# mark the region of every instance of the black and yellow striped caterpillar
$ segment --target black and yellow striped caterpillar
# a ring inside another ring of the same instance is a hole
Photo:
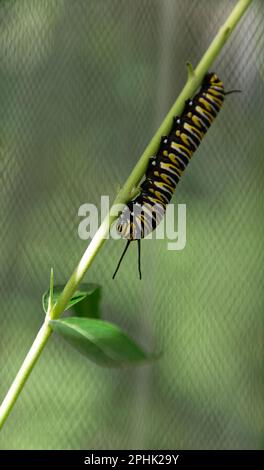
[[[150,158],[143,183],[140,186],[140,194],[126,205],[117,222],[117,229],[122,238],[127,239],[127,244],[112,278],[114,278],[131,241],[138,240],[138,261],[139,275],[141,280],[140,255],[140,240],[154,230],[162,218],[166,210],[166,206],[170,201],[177,185],[194,152],[197,148],[208,129],[222,107],[225,95],[240,90],[233,90],[228,93],[224,91],[224,87],[222,82],[215,73],[208,73],[205,77],[199,92],[191,99],[187,100],[182,115],[174,118],[172,127],[168,136],[162,138],[160,146],[155,156]]]

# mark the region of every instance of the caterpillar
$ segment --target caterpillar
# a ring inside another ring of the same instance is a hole
[[[171,130],[167,136],[161,138],[160,146],[155,156],[150,156],[144,180],[139,188],[140,192],[136,198],[128,202],[118,219],[116,227],[121,237],[128,241],[113,276],[114,279],[130,243],[134,240],[138,240],[138,264],[139,278],[142,279],[141,270],[140,240],[145,237],[156,228],[165,213],[167,204],[169,203],[179,181],[194,153],[201,141],[222,107],[226,95],[241,90],[233,90],[225,92],[223,83],[215,73],[208,73],[203,80],[200,90],[194,97],[186,101],[182,115],[174,117]]]

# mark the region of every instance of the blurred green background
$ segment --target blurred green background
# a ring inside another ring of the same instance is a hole
[[[241,88],[243,93],[228,97],[219,117],[201,146],[178,188],[173,202],[187,204],[187,246],[182,252],[168,252],[166,240],[143,240],[143,280],[138,282],[136,266],[136,247],[131,247],[115,282],[111,278],[124,245],[122,241],[108,240],[85,279],[103,284],[103,318],[117,323],[148,350],[163,350],[163,357],[154,365],[125,370],[106,370],[95,366],[54,335],[42,355],[0,436],[0,448],[11,449],[211,448],[263,448],[264,375],[263,370],[263,213],[264,139],[263,135],[264,21],[263,1],[255,0],[213,67],[228,89]],[[101,194],[115,195],[118,186],[123,183],[184,84],[186,59],[196,64],[236,2],[227,0],[77,0],[0,0],[0,76],[1,272],[0,397],[4,397],[43,320],[40,295],[48,288],[50,266],[54,267],[56,283],[65,283],[88,243],[78,238],[78,207],[85,202],[100,204]]]

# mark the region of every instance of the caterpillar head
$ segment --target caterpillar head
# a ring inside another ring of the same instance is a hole
[[[142,206],[139,202],[131,201],[125,207],[122,212],[117,222],[116,228],[119,233],[121,237],[131,241],[134,240],[138,240],[145,237],[146,233],[144,235],[145,227],[144,218],[143,213],[144,215],[144,210]]]
[[[134,218],[133,205],[131,200],[124,208],[117,222],[116,228],[121,237],[131,241],[135,239],[136,239],[135,227]]]

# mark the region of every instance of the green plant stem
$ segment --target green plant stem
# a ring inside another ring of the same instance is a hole
[[[0,423],[1,427],[2,427],[9,414],[17,399],[21,391],[37,360],[46,344],[49,337],[52,332],[51,328],[46,320],[41,327],[26,357],[19,371],[6,396],[1,406],[0,411]]]
[[[179,96],[145,150],[122,188],[116,198],[113,205],[125,203],[129,200],[144,175],[150,155],[155,155],[160,143],[161,136],[167,135],[171,127],[172,119],[175,115],[180,115],[184,107],[185,101],[192,96],[201,83],[206,73],[210,68],[232,32],[250,4],[253,0],[239,0],[226,21],[220,29],[206,52],[194,71],[190,63],[187,64],[188,74],[187,82]],[[63,312],[68,302],[78,287],[84,276],[108,235],[110,227],[117,216],[110,211],[102,223],[91,242],[84,253],[78,265],[68,281],[61,295],[55,305],[51,305],[44,323],[40,329],[19,371],[0,408],[0,430],[3,425],[15,403],[24,385],[44,347],[52,331],[49,325],[49,319],[54,319],[59,317]]]

